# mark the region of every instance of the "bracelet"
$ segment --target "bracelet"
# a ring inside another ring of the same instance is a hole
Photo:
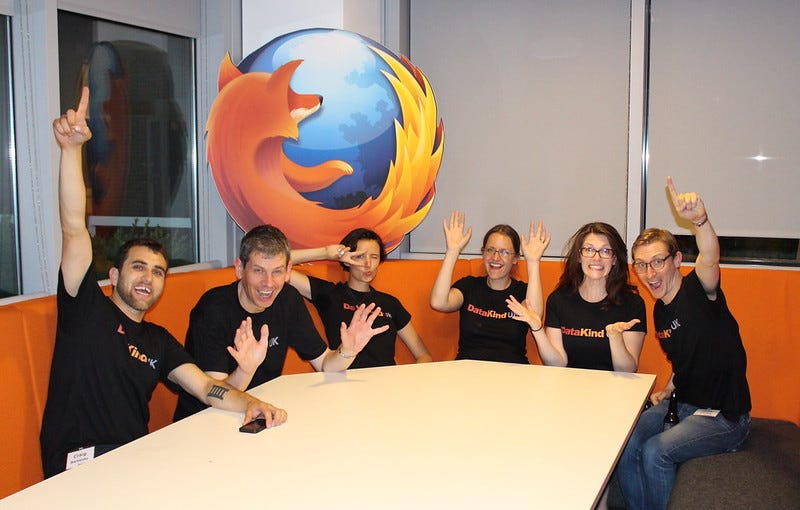
[[[337,348],[337,352],[340,357],[344,359],[351,359],[355,357],[357,355],[355,354],[347,355],[342,352],[342,347],[341,345]]]
[[[696,226],[695,227],[699,228],[706,224],[708,220],[708,215],[706,215],[702,220],[696,223],[692,223]]]
[[[543,323],[542,323],[539,328],[534,330],[533,328],[530,328],[530,331],[533,333],[540,331],[543,329]]]

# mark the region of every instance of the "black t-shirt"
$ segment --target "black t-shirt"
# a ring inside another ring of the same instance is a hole
[[[227,346],[232,346],[236,330],[246,317],[251,317],[254,336],[258,339],[262,325],[267,324],[269,328],[269,346],[265,360],[257,369],[248,387],[252,388],[281,375],[288,347],[292,347],[303,360],[312,360],[323,354],[328,348],[315,328],[313,322],[300,294],[291,286],[285,284],[270,307],[257,314],[249,313],[240,305],[237,292],[239,281],[231,284],[211,289],[202,296],[191,312],[185,345],[186,349],[194,358],[198,366],[204,371],[212,371],[230,374],[236,369],[237,363],[227,350]],[[184,391],[179,391],[179,397],[174,419],[178,420],[204,409],[205,405]]]
[[[45,476],[51,476],[65,469],[66,453],[81,447],[99,445],[120,445],[134,440],[148,433],[149,401],[158,380],[166,383],[171,370],[193,361],[177,340],[164,328],[145,321],[138,323],[128,318],[100,289],[93,272],[88,270],[75,297],[69,296],[64,287],[63,275],[59,273],[57,296],[58,313],[56,339],[51,368],[47,402],[44,413],[40,438]]]
[[[703,408],[720,409],[726,418],[734,420],[751,409],[751,400],[746,374],[746,355],[739,331],[738,324],[728,308],[725,297],[719,285],[716,290],[716,299],[712,301],[707,296],[694,269],[683,280],[676,296],[668,305],[659,299],[654,306],[654,320],[657,338],[673,367],[675,388],[678,400]]]
[[[574,292],[566,288],[558,288],[547,299],[545,327],[559,328],[562,334],[563,345],[568,358],[568,367],[607,370],[614,371],[609,342],[605,330],[606,325],[618,322],[625,322],[638,318],[641,322],[633,326],[630,331],[646,332],[646,315],[644,301],[639,295],[629,292],[623,296],[623,302],[619,305],[609,305],[604,301],[593,303],[585,301],[578,292]]]
[[[527,284],[512,278],[510,287],[500,291],[491,289],[486,282],[486,277],[468,276],[457,281],[453,286],[461,292],[464,298],[460,311],[460,321],[459,346],[457,359],[473,359],[491,361],[522,363],[529,363],[526,353],[526,337],[529,326],[524,322],[515,320],[505,300],[512,294],[520,303],[526,298]]]
[[[320,314],[331,349],[335,349],[341,344],[340,331],[340,323],[349,324],[358,305],[374,303],[381,308],[381,313],[373,323],[373,329],[389,324],[389,329],[381,334],[373,336],[365,347],[355,358],[350,368],[359,368],[394,365],[395,350],[397,331],[402,329],[410,322],[411,316],[396,297],[370,288],[368,292],[355,291],[345,283],[332,283],[309,275],[312,303]]]

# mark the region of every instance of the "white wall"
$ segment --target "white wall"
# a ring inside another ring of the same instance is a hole
[[[304,28],[331,28],[346,29],[382,42],[383,2],[378,0],[295,0],[291,2],[272,0],[242,0],[242,47],[245,56],[280,35]]]

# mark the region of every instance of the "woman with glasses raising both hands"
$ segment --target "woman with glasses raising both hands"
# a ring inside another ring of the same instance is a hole
[[[482,247],[483,262],[487,275],[483,277],[468,276],[452,284],[454,268],[460,254],[471,238],[472,228],[465,228],[465,213],[454,210],[449,219],[443,221],[446,240],[446,253],[432,290],[430,302],[433,309],[443,312],[460,311],[460,329],[457,359],[473,359],[527,364],[526,339],[528,329],[525,324],[515,321],[505,302],[511,296],[529,303],[540,314],[543,306],[539,268],[540,259],[550,240],[550,235],[540,221],[537,226],[531,222],[528,237],[522,237],[509,225],[495,225],[484,235]],[[510,274],[522,255],[526,256],[528,283],[514,279]]]
[[[644,301],[636,292],[636,287],[630,283],[626,247],[619,234],[613,226],[598,221],[582,226],[568,241],[564,269],[556,288],[547,299],[546,320],[543,324],[540,314],[528,303],[521,303],[512,296],[507,303],[518,320],[526,322],[530,327],[543,362],[547,365],[629,372],[636,372],[646,330],[646,317]]]

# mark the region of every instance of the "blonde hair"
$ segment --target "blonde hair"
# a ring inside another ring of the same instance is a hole
[[[669,256],[673,256],[678,253],[679,249],[678,241],[676,239],[673,234],[666,230],[657,228],[649,228],[641,232],[632,245],[631,250],[631,257],[635,259],[635,250],[641,246],[648,245],[658,242],[663,242],[666,246],[669,252]]]

